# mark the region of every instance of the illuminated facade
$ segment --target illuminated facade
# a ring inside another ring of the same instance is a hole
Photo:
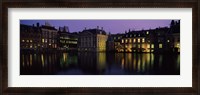
[[[77,50],[78,36],[78,34],[76,33],[70,33],[68,27],[64,26],[63,28],[61,27],[59,28],[58,35],[58,40],[59,50],[69,50],[69,51],[73,50]]]
[[[56,28],[52,26],[48,23],[46,21],[45,25],[42,25],[41,28],[41,45],[42,49],[45,49],[43,50],[48,49],[56,49],[57,47],[57,32],[58,32]]]
[[[166,27],[161,27],[154,29],[145,30],[135,31],[130,31],[129,29],[128,34],[126,31],[120,39],[116,39],[114,40],[115,46],[115,50],[118,52],[153,52],[157,53],[164,52],[180,52],[180,21],[174,21],[172,20],[170,28]]]
[[[102,52],[100,51],[106,51],[106,43],[108,36],[107,36],[105,31],[104,31],[102,27],[100,30],[98,26],[96,29],[86,29],[79,33],[78,46],[79,51],[94,51],[98,52],[98,51]]]

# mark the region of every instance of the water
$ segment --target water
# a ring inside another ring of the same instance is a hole
[[[20,56],[20,74],[23,75],[180,75],[180,54],[164,54],[142,53],[91,53],[87,52],[83,53],[69,53],[65,52],[63,53],[21,53]]]

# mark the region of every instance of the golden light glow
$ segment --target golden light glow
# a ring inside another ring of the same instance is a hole
[[[150,48],[150,44],[147,44],[147,48]]]
[[[124,40],[122,38],[122,43],[124,43]]]
[[[143,37],[142,42],[145,42],[145,39]]]
[[[133,39],[134,44],[136,41],[136,39]]]
[[[32,40],[29,41],[32,42]]]
[[[44,68],[44,55],[42,53],[41,57],[42,65]]]
[[[167,42],[170,42],[170,40],[167,40]]]
[[[129,43],[132,43],[132,39],[129,39]]]
[[[138,39],[138,43],[140,43],[140,39]]]

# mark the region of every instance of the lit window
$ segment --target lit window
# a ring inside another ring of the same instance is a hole
[[[132,41],[130,38],[129,40],[130,44]]]
[[[143,37],[142,42],[145,42],[145,39]]]
[[[26,41],[29,42],[29,40]]]
[[[162,48],[162,44],[159,44],[159,48]]]
[[[124,43],[124,40],[122,38],[122,43]]]
[[[30,45],[30,48],[32,48],[32,45]]]
[[[42,43],[44,43],[44,39],[42,39]]]
[[[128,42],[127,38],[126,41],[125,39],[126,43]]]
[[[136,42],[136,39],[133,39],[134,42]]]
[[[24,40],[21,41],[24,42]]]
[[[170,40],[167,40],[167,42],[170,42]]]
[[[149,31],[147,31],[146,33],[148,36],[149,32]]]
[[[147,48],[150,48],[150,44],[147,44]]]
[[[180,48],[180,44],[178,42],[177,47],[178,48]]]
[[[32,40],[29,41],[32,42]]]
[[[140,41],[140,39],[138,39],[138,44]]]
[[[151,44],[151,48],[154,48],[154,44]]]

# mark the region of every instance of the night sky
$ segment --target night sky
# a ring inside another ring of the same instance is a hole
[[[101,27],[105,28],[104,29],[107,33],[109,32],[113,34],[120,33],[124,33],[125,31],[132,30],[150,29],[150,28],[152,29],[160,27],[169,27],[171,20],[20,20],[20,24],[32,25],[37,23],[38,22],[41,24],[39,25],[44,25],[46,21],[47,22],[50,23],[50,24],[58,29],[58,27],[68,26],[70,32],[77,32],[82,31],[86,26],[88,30],[89,29],[96,28],[97,26]]]

